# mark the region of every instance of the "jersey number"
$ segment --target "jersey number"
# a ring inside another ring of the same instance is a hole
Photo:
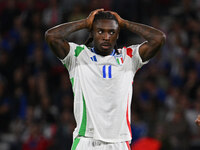
[[[104,65],[102,69],[103,73],[103,78],[112,78],[112,69],[111,65]]]

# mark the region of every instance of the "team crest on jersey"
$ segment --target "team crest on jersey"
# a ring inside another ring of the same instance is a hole
[[[119,65],[122,65],[124,61],[122,55],[123,54],[118,54],[120,55],[116,55],[114,56],[116,60]]]

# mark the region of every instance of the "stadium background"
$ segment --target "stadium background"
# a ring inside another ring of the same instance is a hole
[[[72,143],[72,133],[75,126],[75,122],[73,116],[73,96],[70,83],[66,69],[61,64],[57,58],[52,54],[44,40],[44,34],[46,30],[58,24],[87,17],[90,12],[97,8],[103,8],[116,11],[123,18],[133,21],[150,25],[163,31],[167,35],[167,40],[165,45],[156,57],[151,60],[148,65],[139,70],[135,78],[134,85],[134,92],[132,104],[132,121],[133,143],[135,143],[135,150],[140,150],[141,144],[151,144],[148,146],[142,146],[144,150],[200,150],[200,128],[196,127],[194,121],[197,116],[200,112],[200,16],[200,0],[0,0],[0,150],[69,150]],[[118,41],[118,47],[125,45],[141,43],[143,39],[134,34],[122,30],[121,35]],[[73,35],[68,39],[80,43],[84,42],[88,35],[87,30],[82,30]]]

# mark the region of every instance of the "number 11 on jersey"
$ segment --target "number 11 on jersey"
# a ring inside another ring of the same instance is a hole
[[[103,74],[103,78],[112,78],[112,66],[110,65],[104,65],[102,68]]]

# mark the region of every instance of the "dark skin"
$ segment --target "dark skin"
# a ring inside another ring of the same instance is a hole
[[[114,20],[109,20],[105,19],[99,20],[93,23],[94,17],[99,11],[105,11],[102,9],[97,9],[90,13],[90,15],[85,19],[73,22],[65,23],[50,29],[45,33],[45,38],[55,55],[61,59],[65,58],[69,52],[70,48],[68,41],[66,41],[66,38],[73,32],[86,28],[89,30],[93,29],[92,30],[92,35],[94,42],[94,46],[96,53],[103,56],[110,55],[112,52],[115,44],[119,35],[119,30],[123,28],[139,35],[143,37],[147,42],[144,43],[140,46],[139,51],[141,57],[143,61],[143,62],[150,59],[151,58],[157,53],[164,43],[166,38],[164,33],[152,27],[146,25],[140,24],[126,20],[122,19],[117,13],[110,11],[109,12],[113,14],[117,19],[118,23]]]
[[[98,20],[93,23],[92,33],[93,41],[94,39],[94,44],[95,52],[100,55],[105,56],[111,54],[112,52],[116,42],[119,35],[119,27],[118,23],[114,20],[102,19],[103,20]]]
[[[196,125],[200,127],[200,115],[198,115],[196,121],[195,119],[195,123],[198,124]]]

